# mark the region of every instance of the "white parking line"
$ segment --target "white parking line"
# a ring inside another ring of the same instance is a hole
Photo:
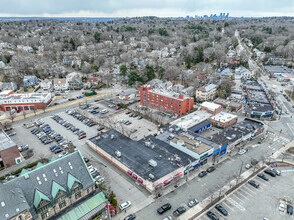
[[[243,188],[247,190],[256,195],[257,193],[253,191],[246,185],[244,185]]]
[[[241,205],[233,199],[229,197],[227,200],[233,205],[237,208],[242,211],[243,211],[247,210]]]
[[[240,190],[239,190],[234,193],[238,193],[238,195],[239,195],[248,200],[249,200],[251,199],[242,194]]]
[[[250,194],[250,193],[245,190],[246,189],[241,188],[239,191],[245,194],[254,198],[255,196]]]
[[[226,202],[226,200],[224,201],[223,202],[221,205],[228,209],[231,209],[229,210],[234,211],[234,209],[224,202]]]
[[[241,204],[242,204],[246,203],[241,199],[244,199],[240,197],[235,194],[232,194],[231,197],[235,196],[234,197],[235,201],[236,199],[239,200],[240,200]]]

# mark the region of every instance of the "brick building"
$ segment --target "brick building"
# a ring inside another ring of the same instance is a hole
[[[9,167],[17,163],[20,163],[21,161],[20,152],[19,154],[18,148],[15,142],[13,142],[7,134],[2,130],[0,130],[0,167]]]
[[[220,105],[228,111],[233,111],[237,112],[238,111],[242,108],[242,104],[234,101],[224,99],[220,98],[218,98],[213,102]]]
[[[238,116],[229,113],[223,112],[221,112],[213,116],[209,119],[212,123],[212,127],[213,126],[220,128],[226,128],[236,123],[237,123],[238,117]]]
[[[221,105],[216,104],[211,102],[203,102],[200,106],[200,110],[203,110],[211,114],[215,115],[221,112],[222,108]]]
[[[162,88],[157,87],[154,85],[146,84],[140,88],[140,104],[144,106],[164,112],[168,113],[173,114],[175,113],[179,115],[183,115],[185,113],[190,112],[193,108],[194,98],[189,97],[176,92],[173,92],[171,88],[169,89]]]
[[[0,109],[3,111],[9,111],[13,109],[18,110],[16,111],[27,110],[42,109],[43,107],[47,107],[48,105],[51,101],[51,93],[30,93],[28,94],[13,94],[6,96],[5,95],[1,96],[0,97]]]

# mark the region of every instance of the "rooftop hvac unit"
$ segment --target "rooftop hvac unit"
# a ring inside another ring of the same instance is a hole
[[[150,173],[149,176],[149,178],[153,180],[155,177],[154,175]]]
[[[115,137],[116,136],[112,134],[111,137],[111,139],[114,139]]]
[[[115,150],[115,154],[117,157],[121,157],[121,152],[117,150],[116,152]]]
[[[181,158],[179,157],[177,157],[176,156],[175,161],[180,162],[181,162]]]
[[[153,167],[156,167],[157,166],[157,162],[155,160],[151,159],[149,161],[149,165]]]

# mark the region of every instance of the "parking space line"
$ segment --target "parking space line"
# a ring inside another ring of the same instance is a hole
[[[244,185],[243,188],[250,191],[251,192],[256,195],[257,193],[251,190],[251,188],[250,190],[248,186]]]
[[[234,211],[234,209],[224,202],[226,202],[226,200],[224,201],[223,202],[221,205],[224,206],[232,211]]]
[[[236,201],[230,197],[227,199],[227,200],[232,203],[235,207],[242,211],[245,211],[246,209]]]
[[[250,193],[245,190],[246,189],[241,188],[240,190],[239,188],[239,191],[245,194],[254,198],[255,196],[250,194]]]
[[[237,193],[241,196],[248,200],[250,200],[250,198],[249,198],[244,195],[239,191],[236,191],[236,193]]]
[[[231,197],[235,196],[234,197],[235,199],[240,200],[243,205],[245,203],[241,198],[234,194],[232,194]]]

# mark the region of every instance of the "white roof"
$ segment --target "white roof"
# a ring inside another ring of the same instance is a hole
[[[170,123],[171,125],[175,125],[183,129],[187,129],[206,120],[211,117],[212,114],[209,113],[205,111],[199,110],[186,115],[178,119],[171,122]]]
[[[220,107],[221,107],[221,106],[215,103],[211,102],[203,102],[201,105],[201,106],[206,108],[212,111],[214,111]]]
[[[216,115],[211,117],[212,120],[217,121],[224,123],[231,121],[233,119],[238,117],[238,116],[225,112],[221,112],[217,114]]]

